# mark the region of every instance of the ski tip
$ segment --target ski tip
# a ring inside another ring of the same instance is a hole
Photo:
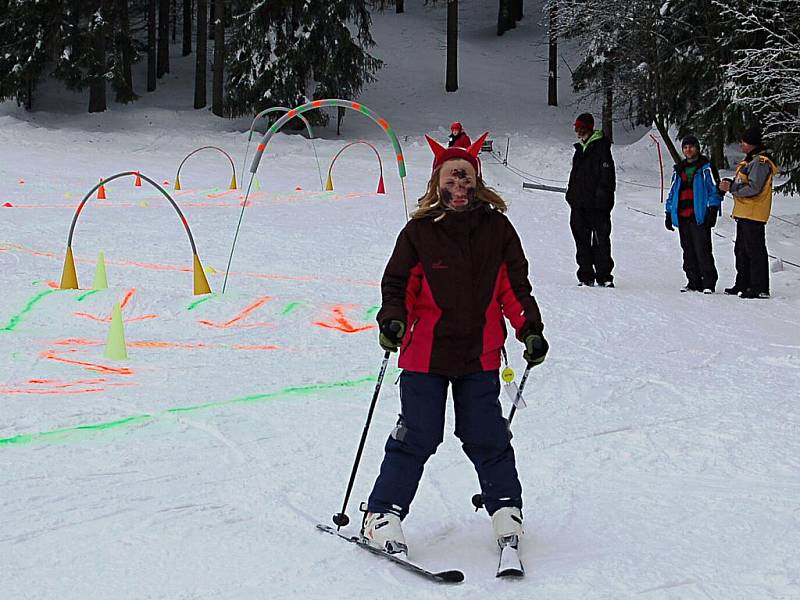
[[[459,583],[464,581],[464,575],[462,571],[456,570],[450,570],[439,572],[434,574],[434,577],[438,580],[448,583]]]
[[[496,577],[501,578],[520,578],[524,576],[524,571],[521,569],[512,568],[501,571],[497,573]]]

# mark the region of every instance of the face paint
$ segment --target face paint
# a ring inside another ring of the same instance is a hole
[[[476,185],[475,178],[471,169],[466,168],[462,165],[456,164],[451,167],[443,169],[440,178],[439,195],[443,203],[448,207],[454,210],[463,210],[469,207],[475,201]]]

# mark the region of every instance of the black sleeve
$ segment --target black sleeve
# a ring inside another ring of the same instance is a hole
[[[407,322],[406,307],[406,292],[411,270],[419,261],[416,250],[413,245],[405,227],[398,236],[394,250],[387,264],[381,281],[382,305],[376,317],[379,324],[387,319],[394,319]]]
[[[600,156],[600,164],[598,186],[598,192],[608,196],[613,195],[616,188],[615,166],[611,150],[611,144],[604,144],[603,150]]]

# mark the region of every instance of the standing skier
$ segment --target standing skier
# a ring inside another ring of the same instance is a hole
[[[737,165],[734,180],[726,179],[721,182],[720,189],[724,192],[730,191],[734,198],[734,208],[732,216],[736,220],[735,263],[737,273],[734,287],[724,289],[725,294],[738,295],[742,298],[769,298],[769,269],[765,235],[765,227],[770,215],[773,195],[772,184],[774,176],[778,169],[763,147],[760,129],[754,127],[746,130],[741,137],[741,149],[747,156]]]
[[[448,140],[448,147],[454,147],[469,148],[471,141],[469,137],[463,129],[461,122],[453,122],[451,125],[451,133]]]
[[[721,206],[722,198],[718,189],[719,177],[717,170],[710,162],[708,158],[701,154],[699,141],[693,134],[682,139],[682,150],[686,159],[675,165],[671,188],[665,206],[665,228],[672,232],[677,224],[683,255],[683,266],[688,282],[681,292],[700,291],[706,294],[714,293],[718,277],[713,256],[711,230],[716,223]]]
[[[580,286],[592,286],[596,283],[604,287],[614,288],[612,272],[614,265],[611,255],[611,212],[614,206],[615,178],[615,167],[611,151],[611,142],[601,131],[594,131],[594,119],[590,113],[582,113],[576,120],[574,127],[579,141],[574,145],[575,149],[566,195],[566,199],[570,207],[570,227],[576,244],[577,276]]]
[[[506,335],[505,314],[525,348],[523,355],[529,365],[540,365],[548,352],[540,314],[528,277],[528,263],[516,231],[505,215],[506,202],[483,184],[478,156],[485,134],[467,149],[456,147],[445,148],[427,137],[435,156],[430,180],[413,218],[400,233],[382,279],[382,306],[378,316],[380,346],[388,351],[400,351],[399,366],[404,370],[400,377],[401,416],[386,443],[383,463],[367,504],[361,534],[369,544],[392,553],[408,552],[400,522],[408,513],[426,462],[443,440],[448,386],[452,386],[456,423],[455,432],[477,472],[486,509],[491,516],[498,543],[516,545],[522,533],[522,495],[508,423],[502,414],[498,371]]]

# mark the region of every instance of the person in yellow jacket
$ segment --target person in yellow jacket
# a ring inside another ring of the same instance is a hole
[[[735,264],[737,273],[734,286],[724,290],[725,294],[736,295],[742,298],[769,298],[769,267],[765,236],[765,226],[770,216],[773,192],[772,183],[778,169],[763,147],[759,128],[749,128],[742,134],[741,147],[746,156],[738,165],[733,179],[725,179],[720,184],[720,190],[731,193],[734,198],[734,209],[732,215],[736,221]]]

